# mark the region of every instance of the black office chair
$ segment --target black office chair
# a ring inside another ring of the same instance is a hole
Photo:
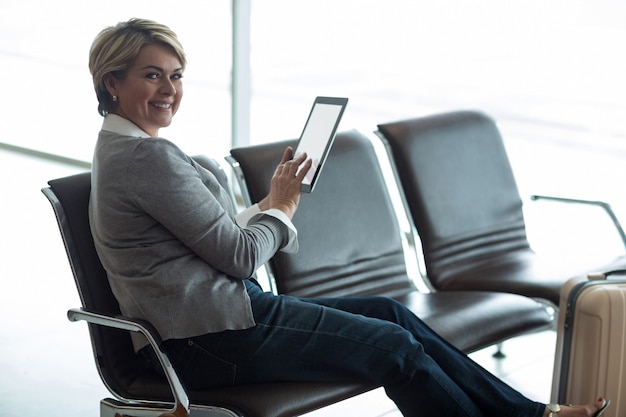
[[[473,111],[459,111],[426,117],[409,119],[378,125],[378,133],[388,147],[422,246],[428,281],[439,291],[467,290],[508,292],[545,299],[558,306],[560,288],[567,279],[592,271],[619,269],[626,265],[626,258],[619,258],[607,265],[574,266],[556,259],[538,256],[531,248],[527,239],[525,221],[522,210],[522,202],[508,157],[499,131],[494,121],[484,113]],[[599,205],[611,216],[626,247],[626,237],[609,205],[601,202],[533,196],[534,199],[548,199],[565,202]]]
[[[160,337],[149,323],[121,316],[119,306],[110,288],[106,274],[95,250],[88,219],[88,204],[90,192],[90,172],[49,181],[49,187],[41,190],[51,203],[54,210],[83,307],[68,310],[68,318],[72,321],[84,320],[88,322],[96,366],[103,382],[114,397],[101,400],[101,417],[126,416],[163,416],[182,417],[186,415],[212,417],[280,417],[295,416],[317,409],[363,392],[371,388],[362,384],[335,384],[282,382],[243,386],[222,387],[199,391],[185,389],[171,365],[166,354],[160,350]],[[155,351],[164,371],[165,377],[154,371],[142,357],[134,352],[130,336],[131,331],[143,334]],[[228,186],[225,175],[214,160],[206,158],[195,158],[213,172],[224,185]]]
[[[318,297],[380,295],[392,297],[402,302],[450,342],[467,353],[528,332],[549,328],[552,318],[541,304],[526,297],[509,294],[481,292],[460,292],[420,293],[407,274],[402,236],[395,210],[387,190],[387,186],[371,141],[355,130],[337,134],[325,168],[312,195],[303,195],[293,221],[298,230],[300,249],[297,254],[277,253],[270,262],[278,293],[303,297]],[[282,141],[267,144],[233,149],[227,159],[236,172],[247,204],[262,199],[269,191],[270,179],[287,145],[294,145],[296,141]]]

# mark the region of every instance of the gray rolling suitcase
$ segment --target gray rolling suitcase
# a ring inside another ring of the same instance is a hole
[[[557,329],[557,337],[551,401],[563,404],[582,404],[592,402],[602,396],[612,401],[603,417],[626,417],[626,271],[621,270],[570,279],[561,290]],[[625,394],[622,401],[621,393]]]

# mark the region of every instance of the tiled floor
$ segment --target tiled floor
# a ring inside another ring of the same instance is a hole
[[[0,295],[0,417],[21,415],[30,416],[98,416],[98,401],[108,393],[101,383],[94,367],[85,323],[69,323],[65,317],[66,309],[80,305],[52,212],[46,199],[39,191],[49,179],[74,173],[84,170],[6,151],[0,151],[0,188],[2,203],[0,252],[2,256],[0,271],[3,286]],[[506,360],[492,359],[493,348],[471,355],[481,364],[532,398],[542,401],[549,400],[555,337],[553,332],[544,332],[505,343]],[[367,417],[400,416],[382,390],[375,391],[310,414],[311,417],[357,415]],[[523,155],[532,153],[526,143],[510,143],[514,161],[524,161]]]

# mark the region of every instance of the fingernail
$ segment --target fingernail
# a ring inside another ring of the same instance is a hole
[[[602,397],[598,398],[598,401],[604,401],[604,399],[605,398]]]

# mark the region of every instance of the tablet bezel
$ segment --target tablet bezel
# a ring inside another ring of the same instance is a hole
[[[301,191],[307,193],[311,193],[314,189],[327,158],[335,138],[336,132],[348,102],[348,98],[337,97],[317,96],[314,101],[299,139],[294,151],[294,155],[297,155],[302,152],[299,150],[304,134],[306,131],[314,111],[317,104],[327,104],[340,106],[340,110],[336,117],[331,131],[329,137],[321,140],[326,140],[326,144],[319,163],[309,185],[304,183],[301,186]]]

